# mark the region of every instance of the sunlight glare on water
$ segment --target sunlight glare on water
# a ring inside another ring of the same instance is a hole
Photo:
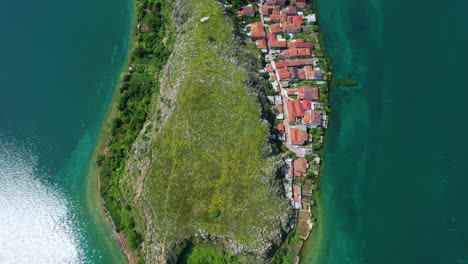
[[[37,168],[37,160],[25,149],[20,147],[10,140],[2,139],[0,134],[0,264],[10,264],[26,263],[30,264],[55,263],[67,263],[72,264],[85,262],[84,253],[79,244],[79,233],[73,225],[68,202],[63,198],[65,197],[57,187],[51,186],[39,180],[43,175]]]

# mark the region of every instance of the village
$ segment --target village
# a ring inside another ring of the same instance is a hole
[[[261,0],[239,8],[236,12],[236,16],[241,19],[245,25],[244,31],[262,53],[262,59],[264,68],[259,71],[269,83],[268,98],[276,117],[275,126],[272,130],[271,137],[282,142],[283,149],[286,153],[284,161],[284,178],[283,182],[285,195],[289,200],[293,215],[289,225],[294,234],[288,245],[283,245],[285,258],[297,264],[300,260],[299,253],[305,240],[307,240],[316,220],[312,213],[311,208],[315,204],[311,194],[318,189],[316,182],[319,175],[321,162],[320,151],[323,142],[324,130],[328,125],[328,82],[332,74],[320,45],[318,37],[319,33],[313,4],[306,0]],[[232,8],[228,3],[225,7]]]

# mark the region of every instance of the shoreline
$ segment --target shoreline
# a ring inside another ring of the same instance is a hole
[[[103,238],[109,243],[118,243],[118,246],[121,263],[129,263],[130,257],[123,240],[122,235],[115,231],[115,225],[109,213],[104,205],[104,201],[99,193],[100,183],[100,177],[99,168],[96,163],[97,156],[106,150],[106,141],[108,140],[112,120],[115,115],[118,99],[118,89],[121,83],[120,77],[123,73],[127,73],[131,60],[131,55],[136,46],[135,44],[134,37],[136,30],[137,21],[136,10],[136,2],[132,2],[129,6],[130,10],[130,24],[128,40],[127,54],[124,62],[119,72],[118,78],[114,87],[108,108],[102,121],[96,142],[88,166],[87,175],[85,179],[84,189],[88,211],[97,225],[107,230],[104,231],[112,234],[112,238]]]
[[[306,256],[309,256],[308,260],[312,263],[317,263],[320,258],[320,251],[324,237],[326,222],[324,211],[320,189],[319,190],[313,197],[316,202],[315,210],[313,210],[314,214],[317,218],[317,225],[315,235],[311,235],[304,243],[299,253],[300,259],[306,259]],[[329,66],[332,73],[330,77],[328,89],[328,99],[330,108],[329,121],[333,115],[333,110],[331,92],[334,86],[334,81],[333,66],[325,44],[323,34],[324,30],[320,22],[320,13],[318,7],[318,2],[321,0],[316,0],[314,8],[317,20],[317,24],[319,27],[319,36],[318,38],[319,44],[322,49],[323,54],[326,61]],[[328,137],[328,127],[327,132],[324,136],[324,144],[322,149],[321,149],[322,165],[317,178],[317,183],[320,188],[321,184],[321,177],[326,169],[327,165],[327,159],[325,158],[325,154]]]

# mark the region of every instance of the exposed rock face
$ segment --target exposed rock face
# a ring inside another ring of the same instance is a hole
[[[154,148],[155,142],[173,116],[174,112],[182,106],[177,104],[181,87],[193,72],[193,68],[183,61],[186,57],[194,42],[190,40],[192,36],[186,32],[193,29],[192,23],[199,23],[200,17],[206,16],[197,13],[197,3],[193,0],[176,0],[173,5],[175,9],[173,19],[177,29],[177,40],[170,58],[161,76],[157,76],[160,81],[160,94],[155,95],[149,117],[132,148],[121,184],[121,191],[125,196],[126,203],[131,206],[137,230],[145,235],[142,252],[147,263],[173,263],[178,252],[187,239],[220,246],[230,253],[236,255],[248,255],[253,262],[258,263],[266,262],[272,249],[278,246],[286,229],[290,211],[285,200],[278,196],[279,192],[274,185],[274,176],[280,164],[278,157],[271,157],[271,148],[267,143],[260,154],[266,161],[268,165],[263,168],[260,175],[262,184],[269,187],[271,191],[271,207],[275,213],[266,214],[258,211],[258,218],[267,222],[268,226],[260,227],[252,226],[251,241],[242,240],[232,229],[220,227],[220,230],[230,230],[226,233],[210,231],[207,227],[194,220],[192,228],[181,227],[181,233],[163,237],[162,233],[167,232],[167,226],[157,215],[151,192],[146,189],[147,179],[152,173],[153,160],[158,149]],[[251,49],[245,47],[245,42],[239,37],[232,37],[236,43],[228,50],[221,44],[214,42],[214,48],[220,51],[222,59],[228,63],[239,65],[244,71],[244,84],[247,88],[249,94],[263,102],[264,98],[259,94],[256,87],[262,80],[256,75],[257,65],[256,59],[258,55]],[[199,81],[210,83],[215,76],[201,76]],[[187,133],[186,139],[196,141],[195,134]],[[237,211],[242,215],[251,208],[245,207]],[[230,85],[231,80],[227,79],[225,84]],[[213,19],[211,18],[203,23],[209,23]],[[161,192],[164,190],[151,190],[155,192]]]

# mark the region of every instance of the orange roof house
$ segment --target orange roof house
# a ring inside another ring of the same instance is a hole
[[[280,24],[276,23],[275,24],[271,24],[269,27],[271,33],[276,34],[281,33],[282,31]]]
[[[273,22],[278,22],[285,23],[287,19],[287,15],[271,15],[270,17],[270,21]]]
[[[300,32],[302,28],[300,24],[294,24],[284,23],[284,21],[282,25],[283,31],[283,32],[288,33],[296,33]]]
[[[307,125],[311,127],[316,127],[320,125],[321,123],[321,112],[317,110],[309,110],[304,112],[303,124]]]
[[[290,122],[295,122],[297,117],[303,117],[304,115],[304,110],[302,105],[299,100],[287,100],[286,103],[288,114],[288,118]]]
[[[296,48],[292,47],[290,48],[289,48],[283,52],[283,56],[286,58],[293,58],[302,57],[306,57],[311,55],[311,53],[310,49],[306,48]]]
[[[303,109],[306,110],[311,110],[311,101],[307,100],[302,100],[301,102],[303,106]]]
[[[276,68],[283,68],[288,66],[288,62],[286,61],[277,61],[279,62],[275,62]]]
[[[291,4],[296,6],[298,8],[305,8],[306,4],[306,0],[291,0]]]
[[[283,123],[279,123],[277,126],[277,129],[280,131],[284,131],[285,129],[285,127]]]
[[[295,60],[287,60],[289,66],[296,67],[296,66],[300,66],[313,65],[313,59],[299,59]]]
[[[298,88],[298,98],[301,100],[308,100],[317,101],[319,100],[318,89],[317,87],[304,86]]]
[[[266,37],[266,33],[263,27],[263,26],[262,22],[254,22],[256,23],[252,23],[249,25],[251,29],[251,39],[254,40],[258,40],[263,39]]]
[[[295,15],[297,14],[297,10],[296,8],[291,6],[287,6],[287,7],[281,10],[280,13],[280,14],[291,15]]]
[[[306,126],[302,125],[303,126],[291,126],[289,129],[289,142],[294,145],[302,145],[308,140],[308,136]]]
[[[298,177],[305,176],[305,175],[307,172],[307,166],[308,164],[306,159],[304,158],[299,158],[294,161],[295,176]]]
[[[257,40],[256,43],[257,48],[262,49],[267,49],[267,47],[266,40],[264,39],[259,39],[261,40]]]
[[[287,48],[287,41],[285,40],[278,40],[280,41],[275,41],[269,42],[269,45],[271,49],[283,49]]]
[[[281,69],[277,69],[277,73],[279,77],[280,80],[288,79],[290,78],[290,74],[287,68],[279,68]]]
[[[313,43],[308,42],[304,42],[301,40],[298,40],[294,41],[289,41],[288,43],[288,47],[303,48],[309,48],[309,49],[313,48]]]
[[[302,25],[303,19],[303,17],[299,15],[296,15],[292,16],[288,16],[287,18],[287,22],[291,24],[293,24]]]

